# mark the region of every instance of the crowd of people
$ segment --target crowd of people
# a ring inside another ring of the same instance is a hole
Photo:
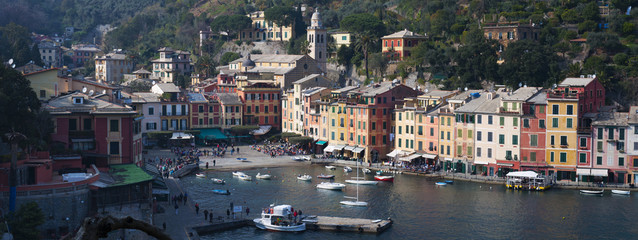
[[[298,154],[305,155],[310,153],[297,144],[283,143],[278,143],[272,144],[266,140],[263,145],[255,144],[251,145],[251,149],[258,151],[271,156],[273,158],[277,156],[291,155],[300,155]]]
[[[156,156],[155,159],[147,159],[148,163],[155,165],[164,178],[168,178],[166,177],[172,176],[178,170],[189,164],[199,163],[199,158],[204,155],[204,152],[195,147],[171,147],[171,152],[175,154],[176,157],[162,157]]]

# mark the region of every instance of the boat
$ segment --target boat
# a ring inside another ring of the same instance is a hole
[[[580,190],[581,195],[582,194],[586,194],[601,195],[604,193],[604,190]]]
[[[379,182],[375,181],[367,180],[356,179],[353,179],[349,180],[345,180],[346,183],[356,184],[365,185],[375,185]]]
[[[393,182],[394,178],[393,176],[388,176],[378,175],[374,177],[375,180],[380,181],[388,181]]]
[[[356,180],[346,180],[346,182],[351,183],[355,182],[356,186],[356,193],[357,193],[355,198],[351,197],[344,197],[347,198],[354,199],[354,201],[350,201],[348,200],[344,201],[340,201],[340,204],[351,206],[365,207],[369,204],[368,203],[363,201],[359,201],[359,188],[358,188],[362,181],[363,182],[367,184],[369,184],[369,182],[371,182],[376,185],[376,181],[367,181],[362,179],[358,177],[359,173],[358,169],[357,171],[357,176]],[[357,169],[358,167],[358,161],[357,163]]]
[[[291,205],[279,205],[275,206],[271,205],[269,208],[263,209],[261,214],[261,218],[257,218],[253,220],[256,227],[260,229],[267,230],[286,232],[298,232],[306,230],[306,224],[303,222],[291,221],[293,213]]]
[[[341,190],[346,187],[346,185],[341,183],[321,182],[323,183],[318,184],[316,187],[321,189],[336,190]]]
[[[304,174],[306,175],[298,175],[297,178],[298,180],[307,181],[311,181],[312,177],[310,175]]]
[[[196,177],[201,178],[206,178],[206,175],[202,173],[198,173],[197,172]]]
[[[335,166],[329,165],[324,167],[330,170],[334,170],[337,168]]]
[[[211,178],[212,181],[217,184],[225,184],[225,181],[222,179],[215,178]]]
[[[247,175],[241,175],[237,177],[240,179],[246,181],[252,181],[252,177]]]
[[[380,175],[384,172],[380,170],[378,171],[376,171],[376,175]]]
[[[230,191],[228,190],[215,189],[211,191],[213,192],[213,193],[221,195],[230,195]]]
[[[352,168],[348,166],[345,166],[344,168],[344,172],[352,172]]]
[[[620,190],[611,190],[612,194],[625,195],[630,195],[631,193],[630,191]]]
[[[245,173],[238,171],[233,171],[232,174],[233,176],[237,176],[246,175]]]
[[[256,178],[261,179],[271,179],[271,175],[267,174],[261,175],[259,172],[256,176]]]
[[[370,174],[372,171],[370,169],[364,168],[363,167],[362,172],[365,174]]]
[[[327,175],[321,174],[317,176],[317,178],[326,179],[332,179],[336,176],[332,175]]]
[[[549,189],[552,185],[552,180],[550,176],[543,176],[533,171],[519,171],[515,172],[509,172],[506,176],[507,178],[506,183],[506,187],[508,188],[526,190],[536,190],[540,191]]]
[[[443,182],[436,182],[435,184],[439,186],[444,186],[448,184],[444,182]]]
[[[247,158],[236,158],[237,160],[243,162],[247,161]]]

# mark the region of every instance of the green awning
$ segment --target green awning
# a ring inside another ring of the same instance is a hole
[[[214,128],[210,129],[197,129],[201,132],[200,133],[198,136],[199,138],[204,139],[228,139],[228,137],[218,128]]]
[[[319,145],[323,145],[327,143],[327,141],[317,141],[317,143],[315,144]]]
[[[115,181],[114,183],[107,187],[114,187],[118,186],[134,184],[153,180],[153,176],[150,175],[134,164],[122,164],[118,165],[110,165],[110,173]]]

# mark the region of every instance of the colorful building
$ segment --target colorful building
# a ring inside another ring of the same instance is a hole
[[[556,173],[556,180],[570,180],[575,181],[576,177],[577,156],[578,144],[577,134],[578,110],[579,99],[578,94],[573,92],[549,91],[547,101],[548,110],[546,116],[547,116],[546,145],[546,163],[554,168],[550,171],[550,175]]]
[[[101,51],[96,45],[90,44],[79,44],[75,45],[72,45],[71,50],[72,55],[71,57],[74,64],[76,68],[79,67],[83,67],[85,63],[90,61],[93,60],[96,55]]]
[[[134,63],[123,52],[118,51],[116,52],[112,52],[102,56],[97,56],[95,59],[95,77],[98,82],[105,82],[111,84],[121,84],[124,80],[124,74],[128,74],[132,72],[134,67]]]
[[[238,34],[237,39],[243,41],[288,41],[292,38],[294,38],[294,34],[292,26],[286,26],[280,27],[275,23],[271,21],[266,21],[264,11],[256,11],[246,15],[252,20],[251,28],[241,30]]]
[[[521,166],[521,171],[527,171],[529,170],[537,172],[543,175],[547,175],[547,164],[545,160],[546,136],[546,122],[547,100],[547,92],[542,89],[541,91],[523,103],[523,112],[521,128],[521,140],[520,144]]]
[[[217,93],[211,96],[213,99],[221,103],[221,126],[224,130],[235,126],[242,125],[243,113],[243,104],[239,97],[237,93]]]
[[[427,36],[414,33],[406,29],[401,31],[385,36],[381,38],[382,44],[382,53],[385,53],[388,58],[392,60],[396,60],[400,61],[405,59],[407,57],[411,56],[411,52],[413,48],[417,46],[419,43],[427,40]]]
[[[24,74],[24,77],[30,81],[31,87],[37,95],[39,100],[44,101],[56,97],[60,96],[61,93],[65,93],[69,91],[71,84],[72,79],[68,78],[59,77],[59,69],[55,68],[52,68],[40,71]]]
[[[623,184],[628,182],[628,164],[627,145],[628,113],[621,113],[613,111],[614,112],[599,112],[594,120],[592,124],[592,141],[595,141],[596,145],[593,156],[595,160],[593,165],[596,168],[608,169],[608,176],[602,181],[613,183],[619,183]]]
[[[189,121],[189,103],[187,98],[181,95],[179,88],[172,83],[157,83],[151,88],[151,92],[160,95],[161,115],[160,114],[161,124],[161,131],[183,131],[189,129],[188,123]]]
[[[537,41],[540,33],[540,27],[536,25],[532,24],[526,24],[518,22],[500,22],[496,23],[483,23],[481,27],[483,29],[484,35],[486,39],[493,39],[498,41],[502,45],[506,47],[512,42],[520,40],[530,40]]]
[[[273,83],[262,82],[259,82],[240,87],[237,93],[240,99],[244,103],[243,110],[243,124],[246,125],[272,126],[273,129],[281,130],[281,99],[281,88]]]
[[[497,149],[499,146],[497,130],[499,122],[498,117],[499,106],[501,105],[500,98],[504,92],[500,91],[495,92],[489,92],[485,93],[487,99],[480,107],[475,110],[476,115],[475,130],[476,133],[474,138],[475,144],[475,156],[473,164],[473,170],[477,174],[488,176],[494,176],[497,172],[499,167],[495,157]]]
[[[316,10],[312,15],[311,19],[311,23],[307,30],[307,38],[308,44],[309,56],[316,60],[319,67],[323,72],[327,72],[326,65],[326,60],[329,54],[327,50],[327,46],[328,40],[327,30],[323,27],[320,13]]]
[[[190,128],[192,129],[213,128],[217,128],[221,127],[221,121],[220,103],[217,101],[209,99],[204,94],[198,93],[188,93],[188,96],[190,108]]]
[[[163,47],[158,50],[160,57],[151,61],[153,66],[152,78],[157,79],[164,83],[171,83],[177,80],[177,75],[183,75],[189,78],[194,69],[192,62],[190,58],[190,52],[186,51],[174,50],[168,47]]]
[[[627,120],[628,124],[627,135],[628,143],[626,148],[628,157],[631,160],[628,160],[628,164],[630,171],[629,183],[634,185],[638,183],[638,106],[631,106],[628,115],[629,118]]]

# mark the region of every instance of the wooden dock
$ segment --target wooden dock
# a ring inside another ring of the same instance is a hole
[[[389,219],[380,219],[376,220],[372,219],[350,218],[322,216],[310,217],[311,216],[304,218],[303,222],[305,222],[307,230],[320,230],[341,231],[348,232],[371,233],[381,233],[392,225],[393,221]]]

